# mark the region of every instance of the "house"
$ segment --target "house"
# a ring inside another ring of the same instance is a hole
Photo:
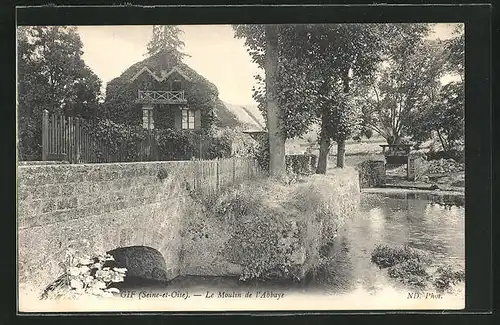
[[[209,130],[212,126],[239,123],[237,119],[224,105],[218,97],[218,88],[212,83],[182,62],[175,61],[168,51],[162,51],[143,60],[131,66],[118,77],[109,82],[106,89],[105,112],[106,117],[118,123],[135,124],[147,129],[205,130]]]

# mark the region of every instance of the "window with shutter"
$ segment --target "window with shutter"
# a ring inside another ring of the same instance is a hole
[[[154,129],[153,110],[149,109],[144,109],[143,112],[143,128],[148,129]]]
[[[190,129],[195,129],[195,114],[194,110],[182,110],[182,129],[187,129],[192,130]]]

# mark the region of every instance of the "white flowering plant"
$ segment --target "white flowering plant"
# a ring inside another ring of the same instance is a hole
[[[114,283],[123,282],[126,274],[127,268],[111,267],[108,263],[115,260],[111,254],[100,254],[91,258],[87,256],[78,256],[74,250],[68,250],[66,253],[66,261],[60,265],[64,268],[64,273],[55,281],[45,289],[42,295],[42,299],[71,297],[73,298],[80,295],[90,295],[106,297],[111,297],[115,293],[119,293],[119,288],[109,287]]]

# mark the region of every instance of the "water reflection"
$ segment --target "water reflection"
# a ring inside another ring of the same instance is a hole
[[[343,288],[360,289],[373,293],[382,288],[389,286],[396,287],[401,287],[389,278],[370,261],[372,251],[378,244],[382,244],[394,246],[405,245],[430,252],[436,259],[436,264],[443,263],[449,264],[453,263],[464,268],[465,262],[464,217],[466,210],[462,207],[444,207],[424,198],[384,196],[379,194],[364,194],[361,200],[359,214],[355,219],[350,221],[340,232],[330,253],[332,260],[332,278],[327,282],[336,281],[343,283]],[[334,291],[339,288],[329,285],[328,291]],[[338,278],[338,274],[343,274],[343,279]]]

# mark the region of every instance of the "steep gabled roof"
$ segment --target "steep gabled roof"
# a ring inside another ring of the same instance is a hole
[[[136,79],[142,74],[145,72],[149,73],[153,78],[159,82],[161,82],[167,79],[171,75],[175,72],[176,72],[182,76],[185,80],[190,81],[190,78],[189,78],[176,66],[169,71],[169,72],[164,75],[159,77],[154,73],[146,66],[145,66],[135,74],[130,80],[130,81],[134,81]]]
[[[114,84],[116,83],[121,84],[130,82],[131,79],[136,78],[143,73],[146,72],[153,76],[157,80],[165,80],[161,77],[161,70],[168,70],[167,75],[175,71],[191,82],[200,84],[207,88],[216,96],[218,96],[218,90],[216,86],[187,65],[182,62],[175,62],[166,52],[160,52],[148,57],[141,61],[134,64],[128,68],[118,77],[110,81],[108,84]]]
[[[139,77],[142,73],[147,72],[152,76],[155,80],[160,81],[160,79],[146,66],[145,66],[135,74],[130,80],[131,81],[133,81]]]

